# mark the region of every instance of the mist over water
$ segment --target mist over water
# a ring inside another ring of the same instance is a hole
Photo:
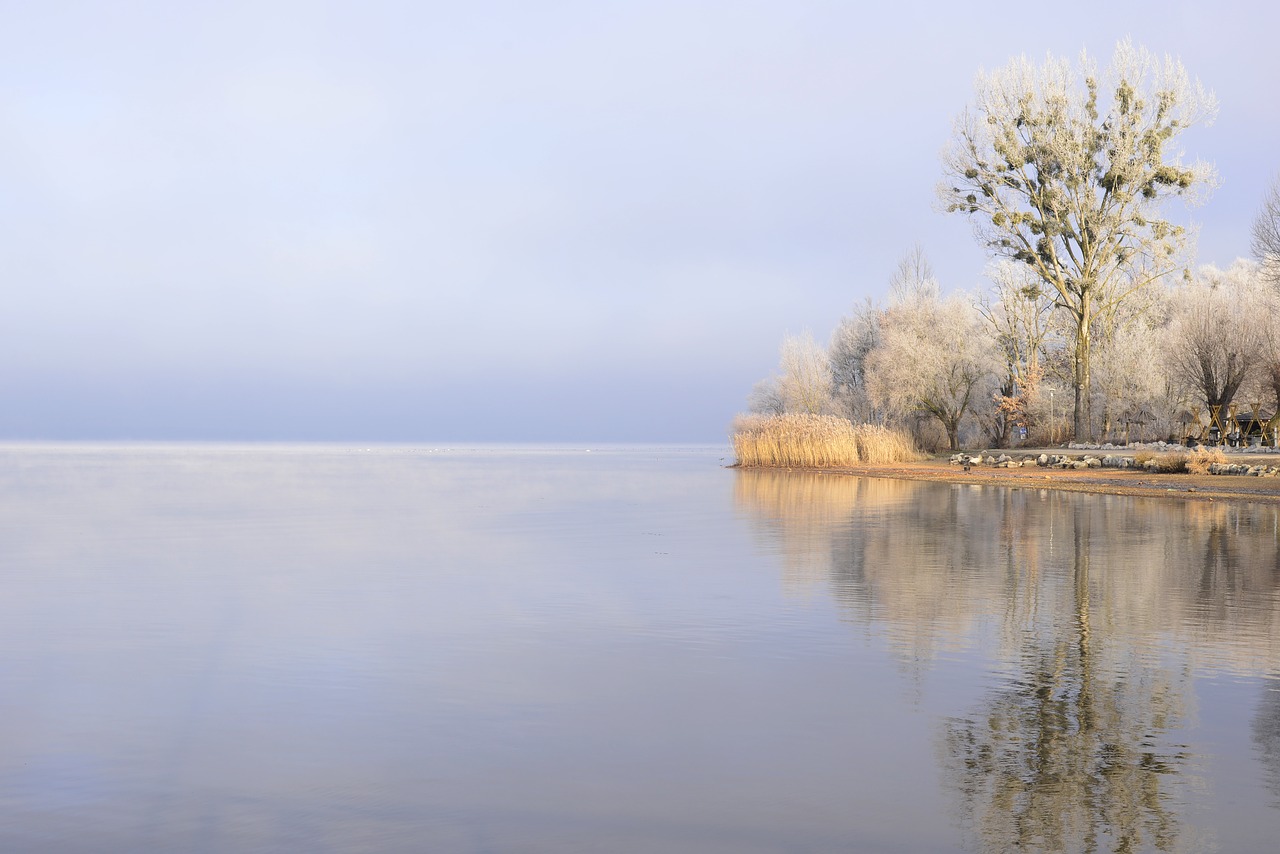
[[[1280,829],[1280,513],[1274,508],[726,469],[722,447],[511,448],[17,445],[0,447],[0,716],[0,847],[5,850],[656,851],[1268,850]]]

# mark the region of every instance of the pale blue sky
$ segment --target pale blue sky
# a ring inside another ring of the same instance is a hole
[[[949,289],[978,285],[986,259],[963,220],[934,212],[940,150],[981,66],[996,67],[1015,54],[1094,52],[1104,63],[1121,37],[1176,55],[1221,99],[1219,121],[1186,137],[1187,153],[1216,163],[1224,184],[1207,205],[1176,216],[1201,228],[1199,260],[1224,264],[1248,251],[1248,229],[1266,183],[1280,170],[1280,11],[1255,4],[1075,3],[1071,7],[897,3],[875,13],[839,2],[446,3],[168,2],[63,3],[0,3],[0,248],[5,298],[0,313],[0,438],[307,439],[390,441],[718,441],[754,382],[772,369],[781,335],[809,329],[822,341],[858,299],[881,294],[900,254],[920,241]]]

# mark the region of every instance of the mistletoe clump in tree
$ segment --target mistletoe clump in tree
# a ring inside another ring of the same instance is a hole
[[[1194,197],[1194,190],[1208,188],[1216,181],[1212,167],[1200,162],[1185,164],[1175,142],[1186,129],[1213,120],[1217,101],[1173,59],[1157,57],[1127,41],[1119,43],[1111,64],[1101,78],[1087,54],[1076,64],[1050,57],[1038,66],[1022,56],[1000,70],[978,74],[975,100],[960,116],[944,160],[946,178],[938,191],[945,210],[969,215],[978,236],[994,254],[1029,266],[1071,321],[1075,437],[1092,438],[1090,403],[1090,333],[1096,319],[1176,268],[1186,231],[1163,217],[1164,202],[1172,196]]]

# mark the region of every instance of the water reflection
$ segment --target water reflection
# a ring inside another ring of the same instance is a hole
[[[1149,846],[1161,851],[1176,850],[1182,828],[1168,788],[1177,785],[1187,757],[1183,748],[1169,744],[1169,733],[1181,723],[1188,693],[1186,674],[1139,659],[1127,673],[1098,666],[1107,654],[1105,632],[1095,635],[1091,627],[1090,572],[1091,517],[1078,513],[1073,520],[1070,610],[1052,631],[1025,632],[1014,678],[987,696],[977,713],[947,722],[944,739],[943,769],[983,850],[1132,851]]]
[[[848,478],[724,471],[718,449],[487,450],[429,453],[414,448],[0,447],[0,703],[0,850],[657,851],[956,851],[955,812],[976,848],[1272,850],[1279,830],[1280,702],[1276,696],[1276,521],[1271,511]]]
[[[982,850],[1118,851],[1199,849],[1207,842],[1190,820],[1207,760],[1188,745],[1188,730],[1196,725],[1196,679],[1221,674],[1263,680],[1277,662],[1280,519],[1276,507],[1181,502],[743,470],[736,481],[738,504],[782,557],[787,586],[794,591],[825,585],[851,620],[878,628],[901,659],[926,668],[958,649],[987,655],[998,676],[973,707],[940,720],[940,770],[973,846]],[[1280,694],[1270,684],[1256,717],[1253,737],[1273,790],[1280,791]]]
[[[1266,686],[1253,723],[1253,738],[1259,752],[1265,775],[1265,782],[1274,799],[1276,807],[1280,807],[1280,686],[1273,684]]]

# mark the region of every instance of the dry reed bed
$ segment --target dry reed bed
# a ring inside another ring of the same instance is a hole
[[[1177,452],[1155,453],[1148,451],[1141,451],[1136,454],[1134,459],[1136,466],[1143,469],[1148,461],[1152,461],[1157,472],[1164,473],[1188,473],[1200,475],[1209,474],[1211,463],[1227,463],[1227,457],[1217,448],[1207,449],[1201,446],[1190,452]]]
[[[790,414],[777,416],[743,418],[736,424],[733,439],[738,465],[745,466],[789,467],[836,467],[860,464],[881,464],[917,460],[923,456],[906,433],[875,425],[855,425],[846,419],[834,416]]]

